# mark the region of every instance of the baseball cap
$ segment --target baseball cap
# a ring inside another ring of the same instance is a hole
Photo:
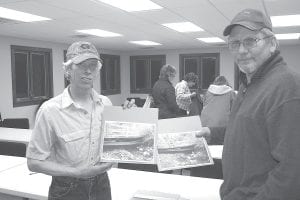
[[[73,42],[75,43],[71,44],[67,51],[67,52],[66,56],[69,63],[70,61],[75,64],[78,64],[88,59],[96,59],[102,62],[102,61],[99,56],[98,52],[95,46],[89,42],[81,41],[77,42]]]
[[[253,31],[258,30],[260,30],[264,28],[268,28],[268,29],[272,30],[272,24],[270,18],[266,17],[261,11],[253,9],[245,9],[237,14],[232,20],[230,24],[224,30],[223,34],[224,36],[228,36],[230,34],[231,30],[235,25],[239,25],[249,29]]]

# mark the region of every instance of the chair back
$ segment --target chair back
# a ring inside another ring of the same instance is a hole
[[[16,156],[19,157],[26,157],[26,144],[20,143],[10,142],[0,141],[0,155]]]
[[[29,129],[29,122],[28,118],[7,118],[3,120],[2,125],[3,127],[12,128]]]

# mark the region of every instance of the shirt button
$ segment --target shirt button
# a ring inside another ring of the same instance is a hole
[[[93,160],[93,157],[91,157],[91,160]]]
[[[94,144],[94,142],[91,143]]]

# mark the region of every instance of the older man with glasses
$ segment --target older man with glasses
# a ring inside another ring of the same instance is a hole
[[[223,175],[224,181],[220,190],[221,200],[300,200],[300,93],[300,75],[289,68],[282,58],[278,49],[278,43],[272,30],[271,20],[261,12],[253,9],[246,9],[237,14],[232,21],[225,29],[223,35],[228,36],[228,46],[241,72],[242,82],[239,89],[238,95],[234,103],[227,127],[206,127],[197,135],[209,137],[213,140],[219,137],[225,136],[222,162],[223,166]]]

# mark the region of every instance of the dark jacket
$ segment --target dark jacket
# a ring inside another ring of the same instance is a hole
[[[159,119],[172,118],[178,117],[179,109],[179,108],[176,102],[175,89],[171,83],[170,84],[169,80],[160,78],[154,85],[152,90],[152,94],[154,102],[154,107],[157,107],[159,110]]]
[[[250,84],[243,83],[239,90],[238,95],[233,104],[232,110],[226,130],[222,161],[224,182],[222,184],[220,192],[222,200],[296,200],[300,199],[300,133],[300,75],[289,69],[278,52],[263,64],[253,76]],[[214,135],[213,129],[212,136]]]

